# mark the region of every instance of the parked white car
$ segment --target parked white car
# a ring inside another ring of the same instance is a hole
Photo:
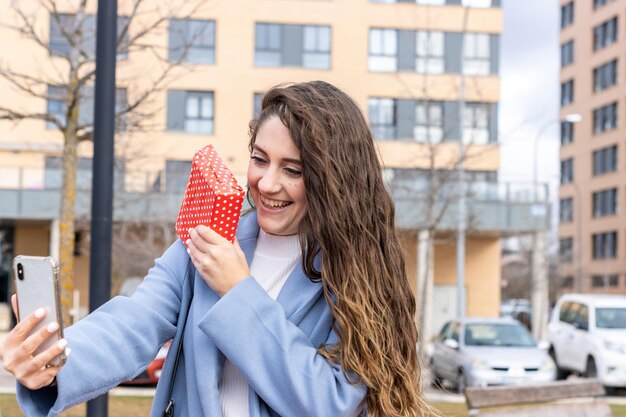
[[[626,387],[626,295],[566,294],[559,299],[552,314],[548,328],[548,337],[550,344],[550,354],[557,365],[559,378],[565,378],[570,373],[574,372],[590,378],[598,378],[606,387]]]

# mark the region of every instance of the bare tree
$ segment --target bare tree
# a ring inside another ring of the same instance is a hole
[[[14,69],[9,62],[0,62],[0,74],[18,94],[58,103],[63,110],[34,111],[30,108],[19,108],[4,104],[0,106],[0,119],[10,120],[17,123],[24,120],[41,120],[59,132],[63,138],[62,165],[62,194],[60,214],[60,276],[64,317],[69,322],[69,310],[73,285],[75,218],[74,208],[76,196],[77,152],[79,143],[92,140],[93,128],[93,86],[95,74],[95,16],[89,12],[94,9],[94,1],[33,0],[28,2],[12,0],[11,5],[14,16],[12,29],[33,46],[46,52],[49,58],[44,67],[31,72]],[[166,46],[152,43],[153,35],[167,32],[169,19],[188,19],[207,3],[200,0],[184,1],[166,1],[128,0],[120,4],[121,15],[118,19],[118,32],[117,43],[118,59],[140,54],[144,65],[140,72],[129,76],[127,94],[125,89],[118,89],[116,104],[116,132],[144,132],[159,128],[153,116],[158,111],[153,102],[154,97],[165,89],[172,80],[192,68],[186,64],[187,53],[194,44],[205,35],[201,33],[183,35],[174,59]],[[41,18],[50,19],[50,33],[42,32]],[[149,66],[151,71],[144,71]]]

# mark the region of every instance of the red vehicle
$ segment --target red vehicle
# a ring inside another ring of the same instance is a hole
[[[161,348],[154,359],[143,372],[133,379],[122,383],[121,385],[155,385],[157,384],[161,374],[163,365],[172,341],[168,340]]]

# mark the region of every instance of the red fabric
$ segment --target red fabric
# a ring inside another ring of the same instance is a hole
[[[183,243],[189,239],[188,229],[200,225],[205,225],[210,227],[216,232],[232,242],[234,240],[245,193],[212,146],[208,145],[200,150],[195,154],[189,179],[176,224],[176,230]]]

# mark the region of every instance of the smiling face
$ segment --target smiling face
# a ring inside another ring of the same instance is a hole
[[[297,234],[299,225],[306,212],[307,208],[300,153],[290,135],[289,131],[277,116],[272,116],[263,122],[256,132],[256,138],[252,149],[248,172],[248,183],[251,195],[257,208],[258,223],[262,230],[268,234],[285,236]]]

